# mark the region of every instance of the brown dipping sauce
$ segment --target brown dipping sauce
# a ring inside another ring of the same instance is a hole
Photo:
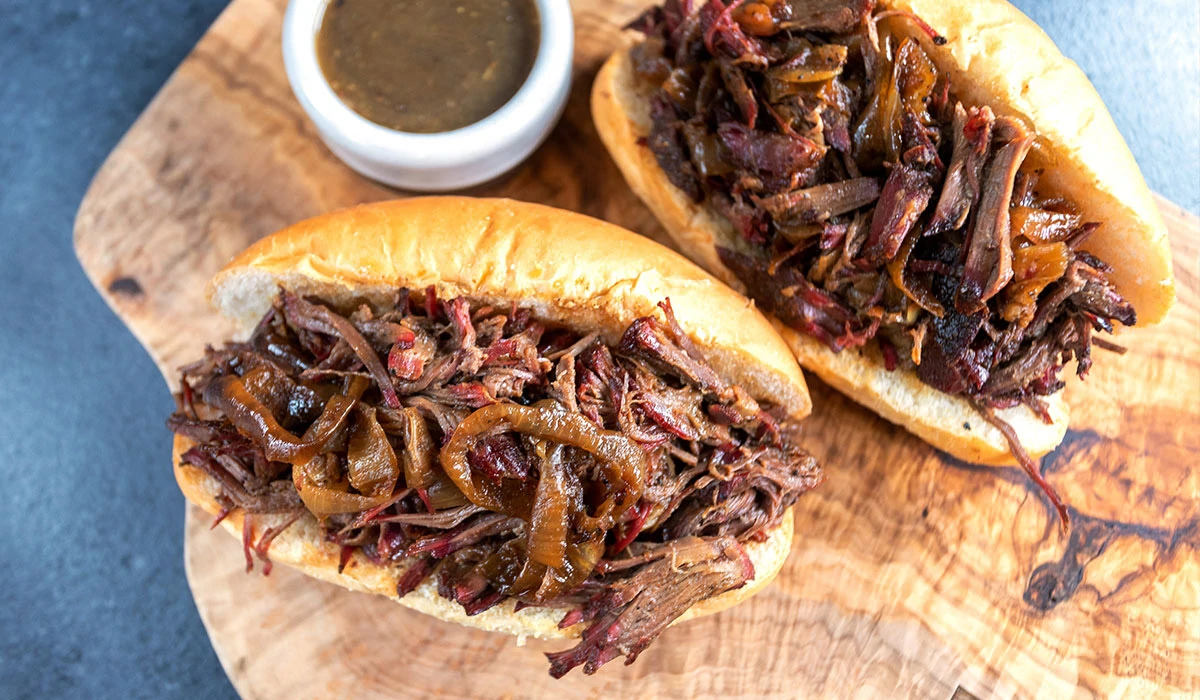
[[[317,55],[323,74],[339,98],[358,114],[382,126],[405,132],[436,133],[465,127],[495,112],[514,96],[530,73],[538,52],[540,23],[534,0],[332,0],[326,9],[316,41]]]

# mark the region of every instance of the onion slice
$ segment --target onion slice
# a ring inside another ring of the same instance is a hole
[[[945,310],[927,285],[912,284],[906,275],[908,262],[912,252],[921,236],[919,232],[909,232],[896,257],[887,264],[887,271],[894,285],[912,301],[938,318],[943,317]]]
[[[436,479],[434,468],[434,460],[437,450],[424,419],[416,408],[409,407],[402,410],[405,445],[403,459],[406,484],[409,488],[425,489],[432,485]]]
[[[646,453],[622,433],[600,429],[580,414],[564,412],[554,401],[544,401],[532,406],[498,402],[477,410],[462,421],[440,454],[443,470],[470,501],[480,507],[521,518],[529,524],[528,536],[510,541],[480,568],[494,588],[508,596],[523,596],[536,602],[548,601],[583,584],[603,555],[605,536],[622,514],[640,500],[648,470]],[[473,474],[467,456],[478,439],[506,428],[530,437],[541,460],[540,475],[535,490],[517,479],[491,479]],[[589,453],[599,465],[607,492],[593,515],[585,512],[582,485],[566,460],[569,447]]]
[[[205,389],[203,398],[206,403],[220,410],[233,424],[238,431],[264,447],[264,453],[269,460],[298,464],[307,462],[325,450],[340,434],[358,400],[342,395],[334,396],[327,402],[319,418],[311,425],[301,439],[281,427],[267,408],[248,390],[239,377],[227,375],[212,380]]]
[[[535,449],[541,460],[540,474],[530,521],[528,540],[529,559],[553,568],[562,568],[566,563],[568,530],[581,498],[576,477],[563,463],[561,446],[548,446],[544,441],[535,440]]]
[[[295,465],[292,470],[293,482],[300,497],[307,509],[319,518],[334,514],[347,513],[358,513],[375,508],[387,503],[392,497],[391,491],[378,496],[368,496],[348,492],[349,485],[345,480],[331,483],[321,483],[320,472],[326,469],[324,462],[327,456],[322,454],[302,464]]]
[[[399,463],[386,434],[376,419],[374,409],[360,404],[356,410],[354,426],[350,432],[347,456],[347,471],[350,484],[361,493],[373,497],[392,493],[400,476]]]
[[[484,478],[474,479],[466,455],[479,435],[505,427],[528,436],[578,448],[590,453],[600,462],[610,486],[609,497],[613,502],[606,514],[614,521],[641,497],[648,469],[646,454],[632,441],[621,433],[600,429],[581,415],[562,411],[554,401],[543,401],[531,407],[510,403],[495,403],[477,410],[461,422],[440,455],[443,470],[470,501],[482,507],[529,520],[533,503],[532,494],[512,480],[503,480],[501,484]]]

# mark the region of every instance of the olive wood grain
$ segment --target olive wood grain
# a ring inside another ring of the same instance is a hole
[[[1160,200],[1172,233],[1180,303],[1163,325],[1126,334],[1127,356],[1101,354],[1087,382],[1072,381],[1067,391],[1074,419],[1065,444],[1043,462],[1050,481],[1072,506],[1073,529],[1063,536],[1042,497],[1016,468],[986,468],[955,462],[811,379],[816,414],[806,423],[807,447],[825,463],[830,479],[799,503],[794,551],[774,587],[733,610],[671,629],[631,667],[611,664],[592,678],[577,672],[552,682],[540,652],[551,648],[434,621],[382,599],[350,593],[279,567],[268,577],[244,574],[239,543],[215,532],[194,508],[187,515],[186,567],[201,618],[235,687],[249,698],[428,696],[469,697],[891,697],[950,698],[959,688],[980,697],[1142,697],[1200,692],[1200,433],[1200,229],[1196,218]],[[326,150],[290,93],[279,54],[283,0],[234,0],[108,158],[80,208],[74,236],[79,259],[98,290],[148,350],[173,388],[175,368],[230,332],[203,300],[204,282],[235,252],[267,233],[321,211],[398,195],[353,174]],[[577,209],[664,241],[662,230],[627,189],[594,133],[586,99],[596,68],[623,39],[618,25],[636,15],[642,3],[576,0],[575,82],[564,118],[537,155],[507,178],[475,190]]]

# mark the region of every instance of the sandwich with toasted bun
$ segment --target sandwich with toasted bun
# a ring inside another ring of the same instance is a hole
[[[926,0],[668,0],[633,20],[638,42],[608,59],[595,81],[591,102],[598,132],[633,190],[645,201],[685,253],[749,296],[785,326],[784,336],[800,363],[830,385],[953,456],[987,465],[1019,462],[1048,493],[1065,521],[1066,511],[1033,462],[1061,442],[1069,419],[1061,394],[1065,365],[1087,374],[1094,348],[1122,351],[1104,336],[1121,326],[1159,322],[1174,301],[1171,261],[1165,227],[1128,149],[1088,79],[1037,26],[1004,0],[956,1]]]
[[[804,380],[785,343],[747,300],[679,255],[638,235],[581,215],[507,200],[429,198],[365,205],[305,221],[256,243],[219,272],[207,290],[214,306],[242,327],[243,337],[207,351],[180,371],[178,409],[168,421],[175,435],[174,470],[181,491],[243,543],[248,568],[283,563],[320,580],[383,596],[440,619],[519,636],[575,639],[573,647],[549,656],[555,677],[581,664],[587,674],[619,655],[631,661],[669,624],[724,609],[760,591],[777,574],[791,546],[793,524],[789,507],[822,479],[818,465],[796,442],[796,428],[811,406]]]

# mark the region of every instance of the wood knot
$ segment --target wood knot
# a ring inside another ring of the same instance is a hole
[[[144,290],[138,281],[132,277],[119,277],[111,282],[107,287],[108,292],[117,295],[131,297],[139,297],[144,295]]]
[[[1073,524],[1065,551],[1059,560],[1045,563],[1037,567],[1033,572],[1023,596],[1024,601],[1036,610],[1046,612],[1073,596],[1083,579],[1086,566],[1105,552],[1109,543],[1124,530],[1133,528],[1125,524],[1110,522],[1085,516],[1073,508],[1068,508]]]

